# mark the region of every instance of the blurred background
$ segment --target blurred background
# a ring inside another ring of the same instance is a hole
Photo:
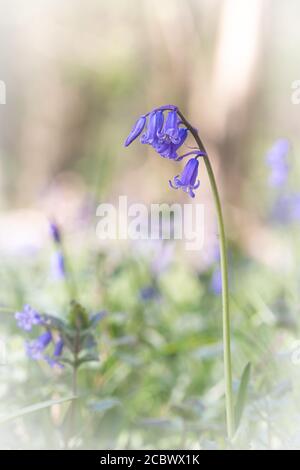
[[[282,2],[278,0],[138,0],[105,2],[101,0],[42,1],[1,0],[0,31],[0,79],[6,87],[6,103],[0,105],[0,300],[1,312],[0,335],[6,351],[0,371],[1,414],[50,398],[63,396],[69,386],[68,370],[57,372],[26,358],[22,346],[24,337],[15,324],[13,313],[25,303],[63,317],[68,303],[63,280],[53,272],[53,251],[47,222],[54,219],[62,229],[65,250],[76,283],[78,300],[91,312],[104,308],[108,313],[98,330],[100,363],[85,368],[79,378],[84,397],[80,416],[88,432],[74,435],[74,447],[223,447],[221,436],[224,430],[219,264],[216,253],[218,240],[213,202],[204,166],[200,166],[201,185],[195,201],[205,204],[205,245],[197,255],[185,252],[178,243],[100,244],[96,236],[96,207],[103,202],[117,203],[119,195],[126,195],[132,203],[190,202],[184,192],[169,190],[168,180],[178,173],[178,165],[161,158],[150,149],[137,143],[125,150],[123,143],[138,116],[162,104],[176,104],[198,130],[208,149],[221,191],[229,242],[231,306],[232,310],[234,375],[238,384],[245,363],[253,362],[247,419],[241,432],[240,446],[260,448],[299,447],[300,416],[296,397],[299,390],[299,368],[295,349],[298,338],[300,301],[299,248],[298,236],[300,211],[299,165],[297,159],[300,106],[292,103],[293,82],[298,79],[299,1]],[[9,432],[0,430],[2,448],[61,447],[59,432],[65,404],[9,422]],[[278,160],[270,158],[285,141],[283,180],[273,182]],[[37,425],[43,432],[32,438]],[[89,411],[91,399],[97,413]]]

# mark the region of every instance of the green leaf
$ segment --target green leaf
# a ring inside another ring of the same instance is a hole
[[[79,367],[83,364],[89,362],[99,362],[99,355],[97,354],[87,354],[77,360],[76,365],[77,363],[77,367]]]
[[[239,386],[235,410],[235,424],[236,430],[238,429],[242,416],[246,403],[248,386],[249,384],[251,369],[251,364],[249,361],[245,367],[243,371]]]
[[[179,421],[175,419],[161,418],[146,418],[138,421],[137,424],[141,427],[145,427],[148,429],[154,428],[153,429],[159,428],[168,430],[172,430],[176,429],[180,426]]]
[[[74,328],[81,330],[87,328],[89,323],[89,319],[87,311],[82,305],[77,302],[73,301],[71,303],[69,315],[70,325]]]
[[[50,328],[56,329],[62,332],[64,332],[67,328],[67,326],[65,322],[58,318],[52,315],[43,313],[45,314],[42,314],[42,318],[45,324]]]
[[[42,402],[22,408],[21,409],[10,414],[5,416],[0,416],[0,424],[6,423],[19,417],[25,415],[50,407],[53,405],[62,403],[76,399],[77,397],[73,396],[73,397],[64,398],[56,400],[50,400]]]

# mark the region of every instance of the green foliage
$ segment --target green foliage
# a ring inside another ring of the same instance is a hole
[[[87,249],[78,256],[76,252],[70,254],[78,294],[76,302],[69,303],[68,293],[63,297],[64,283],[57,283],[55,289],[45,281],[42,291],[37,289],[35,273],[43,273],[44,258],[36,258],[35,265],[24,262],[18,274],[23,293],[18,289],[7,288],[7,282],[0,284],[2,305],[21,305],[26,302],[43,311],[52,312],[42,314],[48,327],[62,336],[68,346],[63,354],[64,370],[53,370],[44,362],[30,361],[23,352],[24,335],[16,326],[13,315],[4,306],[1,315],[1,337],[6,336],[9,350],[9,365],[1,366],[0,415],[7,418],[0,426],[2,447],[15,448],[16,430],[21,426],[24,431],[17,445],[22,448],[59,448],[71,445],[76,448],[177,448],[226,448],[224,414],[221,299],[212,293],[210,285],[210,272],[199,273],[174,257],[169,267],[154,277],[151,267],[152,254],[142,253],[137,257],[134,251],[119,254],[113,264],[106,253],[92,253]],[[273,272],[242,256],[238,250],[232,248],[235,267],[231,293],[231,305],[233,317],[233,354],[234,378],[249,360],[254,365],[251,377],[251,395],[247,394],[250,371],[249,363],[244,369],[236,396],[236,423],[238,427],[234,443],[236,447],[268,448],[268,433],[274,441],[284,438],[279,434],[284,420],[281,401],[290,396],[290,378],[278,391],[279,352],[285,350],[294,337],[290,325],[295,319],[292,312],[296,291],[292,292],[288,279],[281,279]],[[72,405],[59,402],[72,393],[72,370],[76,364],[78,376],[76,410],[71,430]],[[143,299],[140,294],[145,286],[154,286],[155,296]],[[278,300],[285,298],[285,309],[291,317],[289,322],[283,322],[282,302],[278,307]],[[23,414],[22,410],[27,409],[28,403],[34,403],[33,413]],[[293,435],[290,423],[286,423],[288,437]],[[8,410],[21,410],[13,415]],[[296,381],[297,369],[292,372]],[[87,263],[90,270],[83,269]]]

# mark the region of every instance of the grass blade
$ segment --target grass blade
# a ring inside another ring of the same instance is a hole
[[[251,369],[251,364],[249,361],[245,367],[243,371],[239,387],[236,404],[235,411],[235,426],[236,430],[238,429],[242,416],[246,403],[248,386],[249,384]]]

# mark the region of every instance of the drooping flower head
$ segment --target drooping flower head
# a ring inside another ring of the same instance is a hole
[[[175,177],[173,188],[177,188],[182,187],[191,197],[195,197],[193,191],[200,185],[196,182],[198,167],[197,157],[207,155],[199,149],[190,151],[182,155],[178,153],[188,137],[188,129],[182,121],[179,114],[176,106],[172,105],[166,105],[155,109],[149,113],[141,116],[134,125],[130,133],[125,142],[125,146],[129,145],[136,139],[141,136],[140,140],[142,144],[150,145],[161,157],[175,161],[179,161],[190,155],[195,155],[188,167],[189,172],[193,166],[193,175],[187,174],[184,169],[180,179],[179,176]]]
[[[177,161],[185,157],[186,155],[180,157],[177,153],[186,140],[188,135],[188,130],[184,125],[178,115],[177,107],[172,105],[168,105],[155,109],[149,113],[141,116],[134,125],[130,133],[125,142],[125,146],[130,145],[135,139],[141,135],[140,143],[151,145],[161,157]],[[200,153],[199,151],[191,153]]]
[[[42,323],[42,319],[39,313],[34,310],[33,308],[28,305],[24,305],[23,310],[20,312],[16,312],[15,314],[15,318],[17,321],[18,326],[22,329],[26,331],[31,331],[33,325],[37,325]]]
[[[200,184],[200,180],[197,180],[198,174],[199,162],[197,158],[193,158],[188,161],[183,170],[181,174],[174,177],[174,181],[169,181],[170,186],[174,189],[180,188],[187,192],[191,197],[195,197],[194,190],[198,188]]]
[[[290,142],[286,139],[278,139],[267,153],[266,158],[267,165],[270,167],[269,184],[275,187],[279,187],[284,185],[288,177],[289,167],[287,157],[290,147]]]

